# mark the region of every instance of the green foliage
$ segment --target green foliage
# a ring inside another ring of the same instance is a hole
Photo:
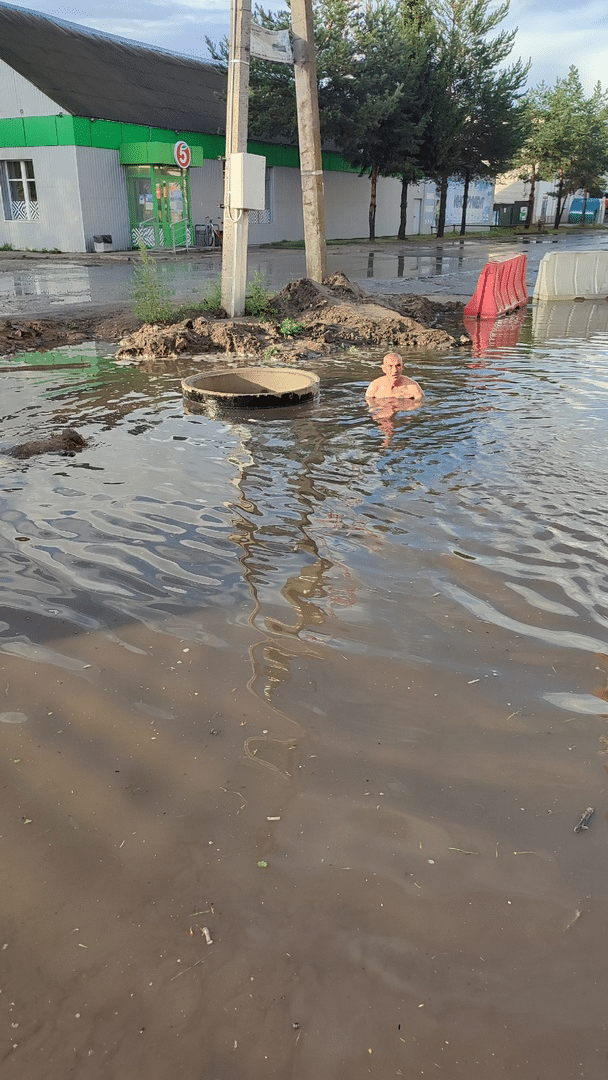
[[[529,206],[526,226],[531,225],[536,183],[540,180],[555,182],[557,202],[554,228],[558,229],[566,195],[579,189],[600,194],[605,188],[604,176],[608,170],[608,95],[598,83],[589,98],[585,97],[577,68],[571,65],[566,78],[558,78],[552,87],[542,83],[529,92],[526,99],[528,130],[523,147],[513,163],[521,178],[530,184]]]
[[[0,251],[11,251],[15,250],[13,245],[10,243],[6,242],[0,247]]]
[[[201,304],[202,310],[209,312],[218,312],[223,310],[222,305],[222,292],[221,275],[217,275],[211,282],[205,285]]]
[[[511,159],[523,137],[521,124],[523,88],[529,67],[519,60],[509,67],[502,67],[512,49],[516,31],[500,31],[492,36],[508,13],[508,0],[494,9],[490,9],[490,0],[435,0],[433,15],[436,37],[435,61],[431,74],[433,84],[430,135],[421,164],[426,175],[437,180],[441,188],[437,237],[444,234],[447,189],[450,176],[471,177],[495,176]]]
[[[269,345],[264,351],[261,358],[265,361],[269,360],[276,356],[280,355],[280,349],[274,345]]]
[[[429,119],[428,78],[432,44],[428,30],[413,25],[402,6],[383,0],[376,0],[373,4],[362,6],[350,13],[348,25],[341,30],[341,39],[335,50],[342,67],[329,72],[320,91],[320,104],[324,133],[336,142],[348,162],[370,177],[369,238],[375,240],[377,177],[397,174],[415,176],[417,156],[423,142]]]
[[[283,337],[292,337],[301,333],[304,329],[304,325],[289,317],[285,317],[282,321],[279,327],[279,331]]]
[[[162,281],[156,261],[143,244],[139,246],[140,262],[134,266],[134,275],[133,296],[135,313],[143,322],[151,324],[168,322],[174,314],[174,305],[171,299],[171,295],[166,283]]]
[[[269,292],[267,281],[262,271],[256,270],[252,278],[247,286],[245,298],[245,314],[257,317],[263,317],[268,315],[271,310],[271,296]]]

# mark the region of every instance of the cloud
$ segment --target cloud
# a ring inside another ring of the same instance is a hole
[[[533,59],[528,81],[529,85],[535,85],[542,81],[552,85],[556,79],[565,77],[571,64],[577,67],[586,92],[590,92],[598,80],[605,82],[608,70],[608,41],[598,29],[608,26],[608,13],[604,1],[593,0],[576,6],[564,0],[551,0],[540,6],[533,0],[513,0],[509,14],[503,25],[509,29],[518,27],[511,58]]]

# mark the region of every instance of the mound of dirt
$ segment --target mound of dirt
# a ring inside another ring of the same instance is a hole
[[[116,358],[133,360],[221,352],[238,356],[256,358],[283,355],[287,361],[317,356],[352,346],[385,348],[446,350],[458,344],[469,344],[469,338],[462,335],[462,305],[440,305],[419,297],[405,297],[387,299],[369,295],[340,272],[320,283],[304,278],[290,283],[272,300],[271,311],[264,322],[252,317],[232,320],[197,317],[169,326],[143,326],[120,342]],[[448,315],[443,308],[448,308],[457,336],[437,326],[439,319]],[[287,319],[292,326],[284,327]]]
[[[320,284],[308,279],[302,279],[289,283],[275,299],[283,314],[293,317],[321,308],[327,304],[334,304],[337,299],[358,304],[373,304],[390,309],[418,322],[427,329],[441,325],[450,329],[455,336],[460,336],[463,332],[462,318],[464,305],[458,302],[438,302],[416,294],[369,294],[353,283],[341,272],[336,272]]]
[[[115,342],[141,325],[141,321],[131,312],[121,310],[108,313],[80,316],[65,320],[51,318],[30,320],[24,319],[8,319],[0,320],[0,356],[8,357],[27,352],[44,352],[66,345],[71,345],[92,340]]]
[[[26,459],[33,456],[48,453],[58,453],[64,456],[72,456],[83,449],[87,445],[87,441],[75,428],[67,427],[61,432],[45,438],[33,440],[9,448],[6,453],[18,459]]]
[[[0,356],[9,357],[19,353],[44,351],[89,340],[119,342],[117,358],[133,361],[220,352],[242,357],[284,357],[286,362],[323,355],[350,346],[410,349],[419,348],[439,350],[470,343],[462,324],[462,304],[435,302],[417,295],[370,295],[338,271],[321,284],[305,278],[289,283],[272,301],[268,315],[262,320],[253,317],[230,320],[209,315],[197,315],[169,326],[143,325],[133,312],[123,308],[112,311],[88,310],[88,314],[67,319],[0,320]]]

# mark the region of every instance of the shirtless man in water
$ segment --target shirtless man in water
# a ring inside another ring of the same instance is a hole
[[[399,354],[392,352],[385,355],[382,366],[384,375],[372,381],[366,392],[366,398],[371,401],[379,399],[406,399],[417,402],[422,401],[424,395],[421,388],[417,382],[402,374],[403,362]]]

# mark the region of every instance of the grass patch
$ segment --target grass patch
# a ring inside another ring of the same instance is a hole
[[[201,302],[202,310],[206,312],[217,313],[223,312],[222,303],[222,288],[221,275],[218,274],[215,278],[210,281],[204,288],[203,295]]]
[[[265,248],[280,249],[304,249],[305,245],[303,240],[281,240],[283,241],[270,242],[261,246]]]
[[[261,271],[256,270],[251,280],[247,285],[245,300],[245,314],[260,318],[270,315],[272,296],[269,291],[267,280]]]
[[[167,323],[175,318],[175,306],[171,298],[170,292],[166,284],[162,281],[156,261],[143,244],[139,246],[140,262],[134,265],[133,299],[135,315],[147,324]]]

